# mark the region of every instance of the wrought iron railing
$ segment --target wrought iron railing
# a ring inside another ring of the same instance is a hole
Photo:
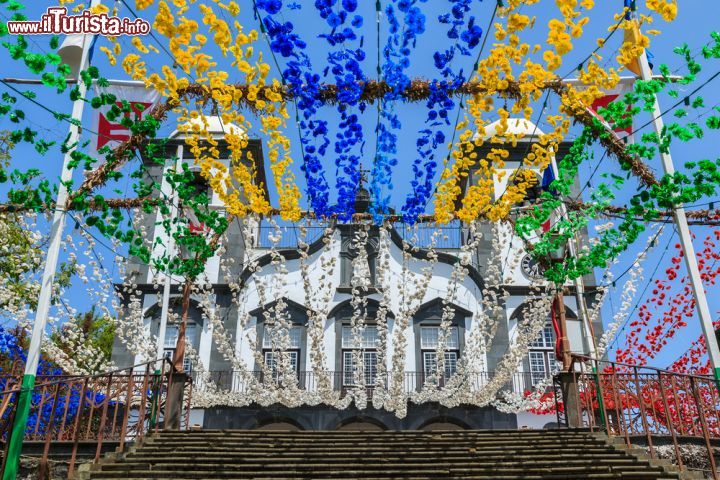
[[[266,383],[283,384],[283,378],[278,375],[264,375],[262,371],[244,372],[225,370],[227,371],[213,371],[201,374],[196,372],[192,373],[194,391],[203,392],[211,386],[223,391],[241,394],[252,392],[251,387]],[[449,375],[429,375],[424,372],[403,372],[402,389],[404,394],[409,395],[429,386],[445,387],[452,380],[453,386],[471,391],[480,391],[494,376],[494,372],[483,372],[463,373],[460,379],[460,373]],[[344,392],[354,387],[352,372],[334,371],[319,372],[309,371],[299,371],[293,380],[301,390],[317,391],[321,376],[329,380],[333,390]],[[503,388],[518,394],[527,394],[535,389],[541,379],[536,374],[518,372],[511,377]],[[364,382],[370,396],[376,385],[382,384],[386,387],[391,384],[392,374],[383,375],[365,375]]]
[[[658,456],[657,447],[660,440],[671,441],[674,457],[679,466],[683,468],[683,444],[702,444],[707,451],[707,473],[718,479],[714,446],[720,439],[720,396],[716,381],[710,376],[682,374],[650,367],[630,365],[575,357],[573,372],[559,375],[556,379],[556,394],[558,423],[605,432],[610,436],[623,438],[629,447],[635,441],[647,444],[650,456],[654,458]]]
[[[306,227],[306,233],[304,237],[297,225],[292,225],[280,226],[279,230],[263,222],[256,230],[257,238],[254,246],[259,249],[268,249],[274,246],[280,249],[296,249],[301,241],[311,244],[323,237],[325,226],[310,226]],[[278,241],[274,242],[271,238],[277,235],[279,231]]]
[[[463,229],[462,223],[456,220],[442,226],[434,225],[419,225],[415,227],[411,227],[405,224],[395,224],[394,227],[402,239],[415,247],[428,249],[431,245],[437,250],[447,250],[451,251],[458,250],[465,244],[468,234],[467,229]]]
[[[114,442],[120,450],[128,443],[137,441],[152,432],[167,427],[182,428],[188,424],[192,385],[188,376],[174,372],[169,360],[152,362],[95,376],[66,376],[38,377],[33,390],[31,407],[24,437],[25,442],[43,442],[43,453],[39,463],[40,478],[49,478],[48,461],[51,444],[57,442],[72,445],[68,468],[68,478],[73,477],[78,459],[78,448],[80,443],[92,442],[95,448],[94,462],[99,460],[105,442]],[[1,379],[3,390],[0,394],[0,438],[4,444],[2,472],[6,466],[9,438],[16,412],[21,377],[7,376]],[[172,403],[181,401],[181,406]],[[181,395],[174,394],[180,389]]]
[[[442,226],[424,224],[415,226],[399,223],[394,224],[393,227],[401,239],[418,248],[428,248],[432,245],[437,250],[453,251],[459,250],[467,239],[468,233],[457,220]],[[300,227],[296,224],[280,224],[277,228],[264,221],[253,231],[255,248],[268,249],[272,247],[274,242],[271,237],[278,236],[275,243],[276,248],[287,249],[296,249],[301,241],[311,244],[322,237],[328,224],[318,223],[306,226],[306,234],[302,235]]]

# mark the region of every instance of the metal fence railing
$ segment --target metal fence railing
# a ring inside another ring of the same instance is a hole
[[[424,224],[413,226],[401,223],[397,223],[392,226],[401,239],[418,248],[428,248],[433,245],[436,250],[447,251],[459,250],[467,240],[468,232],[459,221],[454,221],[442,226]],[[253,246],[260,249],[270,249],[274,244],[276,248],[285,249],[296,249],[301,241],[311,244],[321,238],[329,224],[320,222],[305,226],[305,236],[297,224],[290,223],[280,224],[277,227],[263,220],[253,231]]]
[[[261,249],[270,249],[274,244],[277,249],[297,249],[301,241],[311,245],[322,237],[325,230],[325,226],[310,226],[306,227],[306,234],[303,236],[300,228],[295,225],[281,226],[278,229],[264,222],[256,229],[257,235],[255,247]],[[277,236],[277,240],[273,241],[273,237]]]
[[[720,441],[720,395],[715,380],[709,376],[682,374],[654,368],[578,358],[573,371],[565,374],[564,381],[556,380],[556,396],[559,423],[587,428],[597,431],[605,431],[608,435],[623,438],[628,446],[635,442],[646,443],[651,457],[657,457],[658,441],[671,442],[675,460],[683,468],[682,446],[688,444],[701,444],[707,449],[707,473],[718,479],[713,443]]]
[[[177,418],[171,421],[179,428],[186,426],[189,420],[189,408],[192,387],[188,375],[174,372],[169,361],[164,360],[161,367],[156,368],[157,361],[103,374],[90,376],[66,376],[38,377],[33,390],[31,407],[24,435],[24,442],[40,442],[44,443],[39,472],[41,478],[49,478],[48,461],[51,444],[57,442],[72,445],[68,468],[68,478],[73,477],[78,459],[78,448],[80,443],[92,442],[95,448],[94,461],[99,461],[104,442],[116,442],[121,450],[128,443],[137,441],[151,433],[171,424],[170,414]],[[8,441],[15,417],[21,377],[8,376],[0,378],[0,438],[4,444],[2,471],[6,468]],[[177,392],[179,387],[182,393],[179,397],[168,392]],[[173,401],[180,401],[182,405],[173,405]]]
[[[410,227],[405,224],[396,224],[393,226],[399,235],[403,240],[416,247],[426,249],[432,246],[437,250],[453,251],[458,250],[467,242],[468,233],[467,229],[463,229],[461,221],[453,221],[444,226],[430,225],[419,225],[415,227]]]

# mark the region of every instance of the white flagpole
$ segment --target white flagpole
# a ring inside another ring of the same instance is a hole
[[[20,394],[18,397],[16,411],[9,443],[5,469],[3,473],[3,480],[14,480],[16,476],[35,383],[35,379],[39,363],[42,342],[46,330],[52,295],[54,279],[58,263],[66,213],[65,206],[68,199],[67,183],[72,179],[73,171],[69,168],[74,148],[65,153],[52,222],[48,246],[36,311]],[[87,90],[85,83],[81,81],[78,74],[78,99],[73,104],[72,117],[73,121],[69,129],[68,145],[77,145],[80,137],[80,129]],[[82,52],[80,56],[79,71],[87,69],[89,62],[89,52],[92,35],[84,35],[82,45]],[[90,7],[95,6],[101,0],[92,0]]]
[[[167,326],[172,279],[170,272],[166,272],[162,297],[160,321],[159,329],[157,339],[157,359],[162,360],[164,356],[164,349]],[[171,199],[170,212],[170,225],[173,229],[174,221],[179,212],[175,209],[174,205],[178,203],[177,192],[173,189],[171,193],[167,191],[170,187],[165,177],[163,180],[163,189],[166,193],[167,197]],[[176,171],[180,171],[184,154],[184,144],[180,143],[177,148]],[[166,248],[171,256],[175,248],[175,242],[171,230]]]
[[[700,320],[710,361],[718,388],[720,389],[720,352],[711,314],[698,266],[695,252],[684,207],[681,203],[673,209],[673,216],[677,229],[696,304],[697,310]],[[661,109],[656,95],[653,110],[653,124],[658,137],[662,138],[664,126]],[[653,78],[646,52],[640,56],[641,77],[644,81]],[[661,159],[665,175],[675,173],[675,169],[669,149],[667,153],[660,152]]]

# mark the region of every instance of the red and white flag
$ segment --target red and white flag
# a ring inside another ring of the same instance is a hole
[[[107,93],[115,95],[116,99],[115,105],[122,107],[124,101],[130,102],[132,113],[121,113],[117,119],[110,121],[106,116],[112,106],[107,105],[95,111],[93,121],[93,130],[98,133],[94,141],[94,146],[97,151],[108,145],[112,148],[130,139],[131,131],[120,123],[123,117],[135,118],[136,115],[142,117],[148,114],[154,105],[159,101],[160,95],[158,91],[152,88],[147,88],[140,82],[136,85],[113,85],[111,80],[111,85],[106,88],[96,87],[96,94]]]
[[[626,127],[619,127],[606,120],[599,112],[600,109],[608,107],[609,104],[616,101],[621,101],[624,95],[633,90],[634,79],[624,78],[618,84],[615,89],[605,92],[604,96],[598,99],[586,110],[601,121],[608,129],[613,131],[621,139],[628,138],[628,141],[632,141],[631,135],[633,130],[632,124]],[[628,105],[627,109],[628,111],[632,108]]]

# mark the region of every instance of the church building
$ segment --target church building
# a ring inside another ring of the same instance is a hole
[[[208,262],[203,281],[208,284],[210,301],[193,292],[186,331],[188,350],[183,366],[193,379],[193,409],[189,423],[211,428],[332,430],[355,429],[543,428],[558,421],[551,411],[517,412],[508,407],[540,389],[539,394],[552,391],[551,374],[557,370],[556,329],[548,312],[537,329],[537,309],[551,310],[536,299],[542,296],[542,266],[524,251],[523,242],[508,223],[468,225],[458,221],[442,226],[423,224],[408,226],[400,222],[381,228],[369,221],[285,223],[265,220],[232,222],[219,254]],[[130,261],[126,273],[139,290],[143,327],[153,340],[161,330],[164,277],[137,260]],[[574,284],[568,283],[563,300],[571,352],[589,353],[593,335],[600,336],[603,324],[586,325]],[[542,132],[528,120],[509,120],[509,132],[522,135],[494,182],[496,199],[500,197],[518,169],[526,151]],[[181,284],[171,279],[164,338],[156,340],[171,357],[178,341]],[[145,360],[130,350],[119,334],[112,352],[116,367],[132,366]],[[178,155],[192,167],[193,160],[182,133],[175,132],[166,143],[168,159]],[[266,186],[261,142],[251,138],[247,148],[253,153],[255,181]],[[159,214],[142,214],[136,221],[168,243]],[[208,117],[210,131],[218,140],[223,158],[222,137],[229,127],[217,117]],[[356,196],[356,213],[369,212],[370,196],[363,182]],[[542,172],[536,169],[537,183],[517,209],[530,206],[540,194]],[[509,357],[517,341],[528,347],[517,360]],[[148,175],[161,179],[163,166],[148,165]],[[472,171],[461,188],[466,192],[479,178]],[[583,286],[592,292],[595,279],[587,275]],[[222,201],[213,193],[211,207],[223,209]],[[558,162],[568,149],[565,143],[555,155]],[[407,404],[398,415],[397,401]],[[287,397],[277,390],[289,385]],[[198,174],[198,188],[207,188]],[[487,128],[491,135],[498,123]]]

